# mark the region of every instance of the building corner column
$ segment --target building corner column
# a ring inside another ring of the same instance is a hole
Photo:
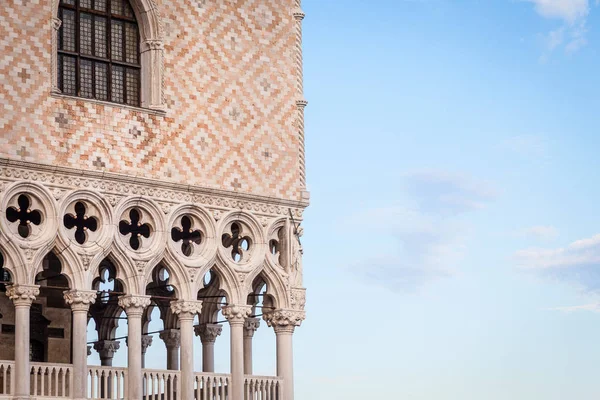
[[[39,286],[29,285],[12,285],[7,287],[6,294],[15,306],[15,375],[14,400],[24,400],[30,398],[30,356],[29,352],[30,342],[30,309],[33,302],[39,294]]]
[[[181,347],[180,350],[181,384],[181,400],[194,400],[194,379],[193,346],[193,323],[195,316],[201,312],[202,305],[202,301],[192,301],[180,300],[171,302],[171,311],[179,318]]]
[[[127,340],[128,352],[128,400],[142,400],[143,394],[142,363],[142,316],[145,308],[151,304],[151,300],[149,296],[133,295],[126,295],[120,297],[118,301],[119,306],[124,309],[127,315],[128,323],[128,336]]]
[[[216,324],[204,323],[195,327],[195,334],[200,337],[202,345],[202,350],[203,372],[211,373],[215,373],[215,367],[214,356],[215,358],[214,348],[217,337],[221,335],[222,331],[222,325]]]
[[[305,311],[296,310],[278,309],[264,314],[263,318],[267,323],[268,326],[273,327],[276,334],[277,348],[277,376],[283,379],[283,400],[294,400],[294,394],[293,359],[293,343],[292,339],[295,328],[300,325],[305,318]]]
[[[243,334],[244,342],[244,375],[253,375],[253,337],[260,325],[260,318],[247,318],[244,324],[244,336]]]
[[[244,324],[246,320],[251,314],[252,306],[244,305],[229,305],[222,308],[222,315],[229,321],[230,327],[230,332],[231,348],[230,352],[231,360],[231,400],[244,400],[245,383],[244,372],[244,361],[243,338]]]
[[[72,311],[72,352],[73,374],[72,398],[79,400],[87,398],[87,389],[86,385],[87,381],[87,335],[88,313],[91,304],[95,303],[97,295],[96,291],[71,290],[63,292],[66,304],[70,306]]]

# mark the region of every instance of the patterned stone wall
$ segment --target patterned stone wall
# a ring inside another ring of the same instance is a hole
[[[52,95],[52,66],[53,6],[50,0],[3,0],[0,9],[0,158],[64,166],[93,171],[105,171],[291,200],[301,200],[304,189],[303,134],[301,68],[299,64],[299,5],[297,0],[158,0],[156,5],[162,26],[164,47],[163,93],[166,112],[160,112]]]

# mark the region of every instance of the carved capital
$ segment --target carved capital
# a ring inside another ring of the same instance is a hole
[[[12,285],[7,287],[6,294],[13,302],[15,306],[30,306],[39,294],[39,286],[35,285]]]
[[[245,321],[250,315],[252,310],[252,306],[244,305],[229,305],[222,308],[222,313],[225,318],[229,321],[230,325],[234,325],[238,324],[243,325]]]
[[[112,359],[117,350],[120,348],[120,342],[112,340],[102,340],[97,342],[93,344],[94,349],[98,352],[101,359]]]
[[[296,20],[298,21],[302,21],[305,17],[305,14],[301,9],[297,9],[293,11],[293,15]]]
[[[217,337],[221,335],[222,331],[222,325],[216,324],[206,324],[208,323],[199,325],[194,328],[196,336],[200,336],[202,344],[211,343],[215,343]]]
[[[52,23],[52,28],[57,31],[59,30],[62,24],[62,21],[58,18],[52,18],[51,25]]]
[[[71,306],[73,311],[83,311],[88,312],[90,305],[95,303],[97,295],[96,291],[70,290],[68,291],[64,291],[63,294],[65,301],[67,305]]]
[[[164,341],[165,344],[168,349],[173,348],[179,348],[181,343],[181,338],[180,331],[176,329],[172,329],[163,331],[159,335],[160,339]]]
[[[143,335],[141,339],[142,354],[145,354],[147,350],[148,347],[152,345],[153,339],[153,337],[149,335]]]
[[[163,42],[160,40],[147,40],[143,42],[144,46],[144,50],[162,50],[164,47]]]
[[[303,99],[296,101],[296,105],[299,109],[304,110],[308,104],[308,101]]]
[[[245,320],[244,327],[244,337],[252,338],[257,329],[259,328],[260,324],[260,319],[258,318],[248,318]]]
[[[280,333],[287,332],[292,333],[296,327],[300,326],[306,316],[304,311],[287,309],[279,309],[277,310],[271,311],[264,314],[263,317],[269,327],[273,327],[276,333]]]
[[[170,303],[170,307],[173,314],[177,315],[179,319],[193,319],[196,315],[200,313],[202,308],[202,301],[190,301],[180,300],[178,301],[174,301]]]
[[[141,316],[145,308],[149,306],[151,302],[150,296],[127,295],[119,297],[118,304],[120,307],[124,309],[128,317],[131,316]]]

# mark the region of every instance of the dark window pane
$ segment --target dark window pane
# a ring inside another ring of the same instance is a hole
[[[83,13],[80,13],[80,53],[86,55],[92,55],[92,15]]]
[[[66,5],[70,5],[74,6],[76,0],[61,0],[61,3]]]
[[[126,71],[127,95],[127,104],[135,106],[139,105],[139,70],[135,69],[128,68]]]
[[[112,0],[111,3],[111,13],[115,15],[124,15],[123,6],[122,0]]]
[[[76,51],[75,38],[76,29],[75,28],[75,12],[71,10],[63,9],[63,16],[61,28],[62,33],[61,36],[61,49],[68,51]]]
[[[111,87],[112,91],[112,96],[111,101],[120,103],[124,103],[124,68],[119,66],[112,66],[112,83]]]
[[[71,95],[76,95],[77,90],[76,85],[76,57],[63,56],[62,71],[62,89],[63,93]]]
[[[107,49],[107,45],[106,18],[97,16],[95,18],[95,32],[94,30],[95,38],[95,54],[97,57],[106,58],[108,57]]]
[[[106,0],[94,0],[94,9],[96,10],[105,12],[106,10]]]
[[[80,71],[80,77],[81,81],[80,86],[80,96],[88,98],[93,98],[93,62],[89,60],[81,60],[80,63],[81,70]]]
[[[125,16],[130,18],[134,18],[134,14],[132,9],[128,1],[124,0],[124,14]]]
[[[126,25],[126,61],[129,63],[138,64],[138,39],[137,26],[131,23],[127,23]]]
[[[83,8],[91,9],[92,8],[91,1],[92,0],[80,0],[80,7]]]
[[[114,21],[113,19],[111,27],[111,50],[112,60],[123,61],[123,31],[124,25],[123,27],[123,22],[119,21]]]
[[[95,64],[95,72],[96,94],[96,98],[99,100],[108,100],[108,68],[107,64],[99,62]]]

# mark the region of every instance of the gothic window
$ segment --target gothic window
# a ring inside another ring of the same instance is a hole
[[[140,97],[141,77],[139,31],[135,16],[128,0],[60,0],[59,17],[62,22],[58,37],[58,87],[64,94],[136,106],[140,106]]]

